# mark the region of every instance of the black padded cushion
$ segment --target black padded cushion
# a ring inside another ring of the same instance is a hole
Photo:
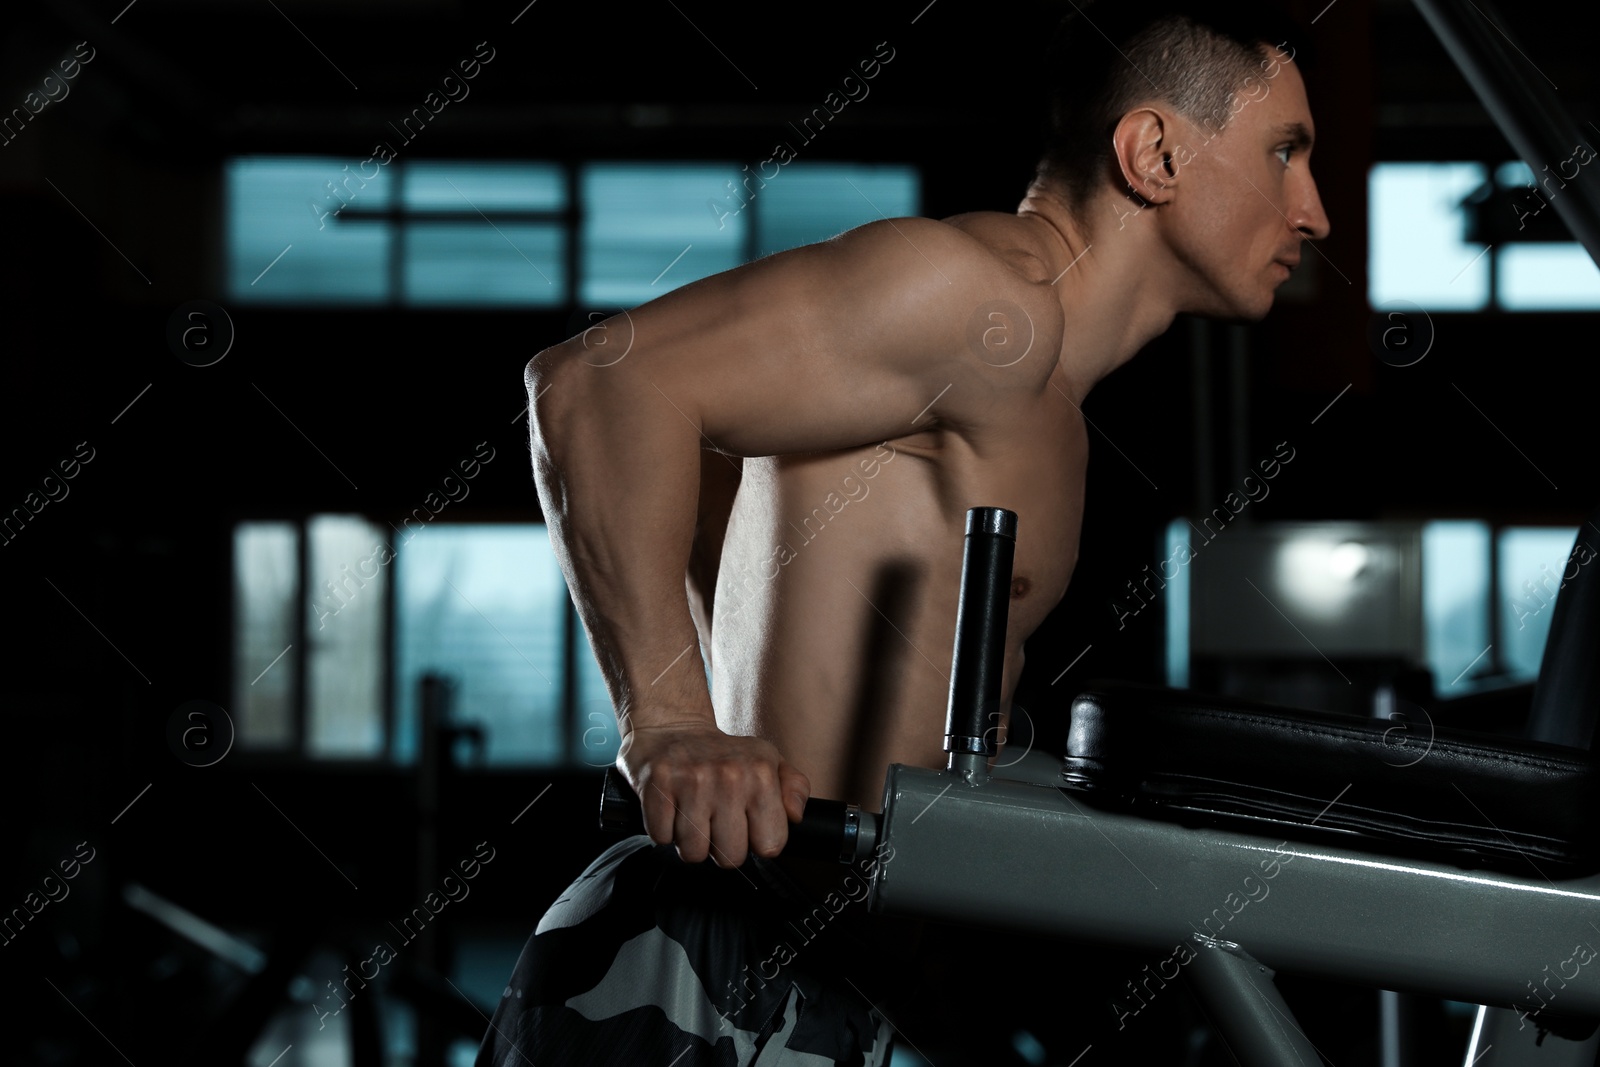
[[[1095,686],[1073,704],[1063,784],[1101,805],[1144,815],[1312,840],[1334,837],[1365,847],[1520,873],[1572,874],[1599,869],[1593,813],[1600,808],[1600,768],[1588,751],[1464,731],[1270,706],[1177,690],[1121,684]]]

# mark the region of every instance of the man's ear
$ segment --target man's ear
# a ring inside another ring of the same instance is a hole
[[[1113,148],[1125,187],[1147,204],[1159,205],[1171,201],[1181,168],[1174,158],[1173,126],[1168,116],[1153,108],[1147,107],[1127,112],[1113,131]]]

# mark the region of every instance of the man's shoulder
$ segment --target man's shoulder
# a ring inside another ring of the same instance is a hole
[[[962,213],[939,221],[939,225],[958,231],[998,265],[1010,271],[1021,285],[1035,285],[1052,281],[1046,259],[1047,251],[1041,240],[1038,227],[1029,225],[1018,215],[992,211]]]
[[[1058,338],[1062,327],[1062,311],[1038,227],[1028,225],[1017,216],[998,212],[975,212],[938,219],[919,217],[884,219],[861,227],[844,237],[855,239],[863,252],[871,248],[884,255],[933,267],[933,271],[915,270],[893,283],[899,285],[914,277],[925,287],[928,297],[947,310],[967,304],[987,308],[999,301],[1026,312],[1034,327]]]
[[[1043,241],[1040,227],[1024,222],[1018,215],[990,211],[961,214],[941,220],[925,220],[930,226],[949,234],[948,245],[964,259],[970,283],[966,292],[990,310],[998,303],[1014,306],[1027,314],[1031,330],[1038,330],[1058,343],[1063,325],[1063,313],[1049,260],[1050,250]]]
[[[938,349],[954,357],[949,373],[971,375],[968,383],[1006,390],[1042,391],[1059,354],[1064,333],[1064,311],[1044,257],[1050,252],[1040,244],[1038,227],[998,212],[980,212],[944,218],[908,217],[872,222],[835,240],[849,241],[859,267],[873,278],[873,300],[889,298],[882,285],[895,293],[897,307],[916,316],[926,355]],[[957,408],[991,394],[990,389],[952,389],[949,404]]]
[[[924,217],[887,218],[861,226],[834,239],[848,241],[855,250],[869,254],[874,250],[893,255],[914,250],[943,275],[945,283],[975,283],[986,290],[1007,295],[1045,285],[1051,281],[1035,227],[1029,227],[1016,216],[997,212],[976,212],[939,219]]]

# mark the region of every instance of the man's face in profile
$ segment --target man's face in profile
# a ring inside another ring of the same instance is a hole
[[[1324,238],[1330,230],[1309,165],[1314,128],[1301,74],[1286,54],[1271,48],[1266,66],[1234,95],[1229,123],[1216,135],[1183,119],[1183,138],[1173,164],[1183,169],[1167,219],[1170,245],[1178,259],[1194,271],[1195,292],[1186,310],[1218,318],[1255,321],[1269,313],[1276,290],[1300,262],[1303,240]]]

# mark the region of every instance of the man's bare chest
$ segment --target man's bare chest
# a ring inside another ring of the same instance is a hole
[[[789,456],[747,461],[732,529],[724,563],[764,577],[776,592],[797,583],[834,585],[842,575],[860,584],[876,567],[895,566],[923,575],[935,600],[946,585],[952,594],[959,574],[966,510],[975,506],[998,506],[1017,512],[1019,519],[1012,588],[1012,620],[1019,637],[1031,631],[1063,596],[1078,557],[1087,448],[1073,425],[1022,427],[1006,438],[991,438],[978,447],[938,431],[918,433],[865,448],[814,456]],[[807,596],[803,590],[791,589],[790,598]]]

